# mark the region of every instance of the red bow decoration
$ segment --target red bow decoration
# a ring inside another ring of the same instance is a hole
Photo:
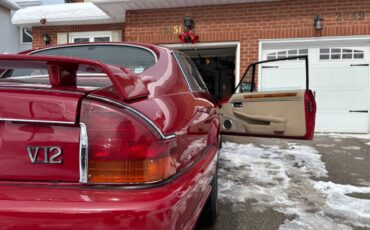
[[[195,43],[199,40],[199,36],[192,33],[191,29],[190,31],[183,32],[182,34],[178,35],[180,40],[181,40],[182,43],[190,43],[194,44]]]

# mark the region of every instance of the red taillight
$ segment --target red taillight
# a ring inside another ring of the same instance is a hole
[[[82,104],[81,122],[85,124],[87,128],[88,140],[88,182],[97,183],[151,183],[163,180],[171,176],[176,173],[176,169],[175,158],[173,153],[176,146],[176,141],[161,140],[147,123],[140,118],[125,109],[110,105],[100,102],[85,100]]]

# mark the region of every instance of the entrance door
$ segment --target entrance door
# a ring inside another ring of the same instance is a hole
[[[184,49],[180,51],[188,55],[192,60],[195,64],[203,79],[206,84],[209,91],[215,99],[220,99],[231,96],[235,87],[235,54],[236,48],[231,47],[229,48],[220,48]]]

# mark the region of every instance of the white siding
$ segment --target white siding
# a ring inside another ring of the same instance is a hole
[[[11,38],[11,34],[10,15],[10,11],[7,9],[1,6],[0,7],[0,53],[8,53],[12,52],[12,49],[10,44]]]

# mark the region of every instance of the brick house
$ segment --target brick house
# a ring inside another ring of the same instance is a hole
[[[33,44],[34,48],[46,46],[41,38],[47,32],[51,37],[51,44],[92,41],[99,36],[102,40],[152,43],[159,44],[181,50],[189,55],[197,65],[212,93],[219,98],[229,95],[240,78],[248,64],[258,60],[301,55],[309,55],[311,82],[311,88],[315,90],[319,108],[317,123],[318,131],[357,132],[363,133],[370,131],[369,112],[370,103],[369,96],[370,1],[364,0],[234,0],[205,0],[201,1],[185,0],[94,0],[88,1],[76,0],[68,6],[86,4],[91,4],[106,14],[107,18],[84,21],[80,19],[55,22],[51,20],[44,25],[40,25],[39,18],[27,23],[33,26]],[[258,90],[285,88],[303,87],[303,79],[302,64],[299,59],[272,64],[265,69],[261,67],[258,76]],[[191,15],[195,25],[195,33],[201,38],[197,44],[182,44],[177,36],[183,31],[183,20],[186,15]],[[318,15],[322,18],[323,29],[314,26],[315,19]],[[27,24],[19,20],[18,24]]]

